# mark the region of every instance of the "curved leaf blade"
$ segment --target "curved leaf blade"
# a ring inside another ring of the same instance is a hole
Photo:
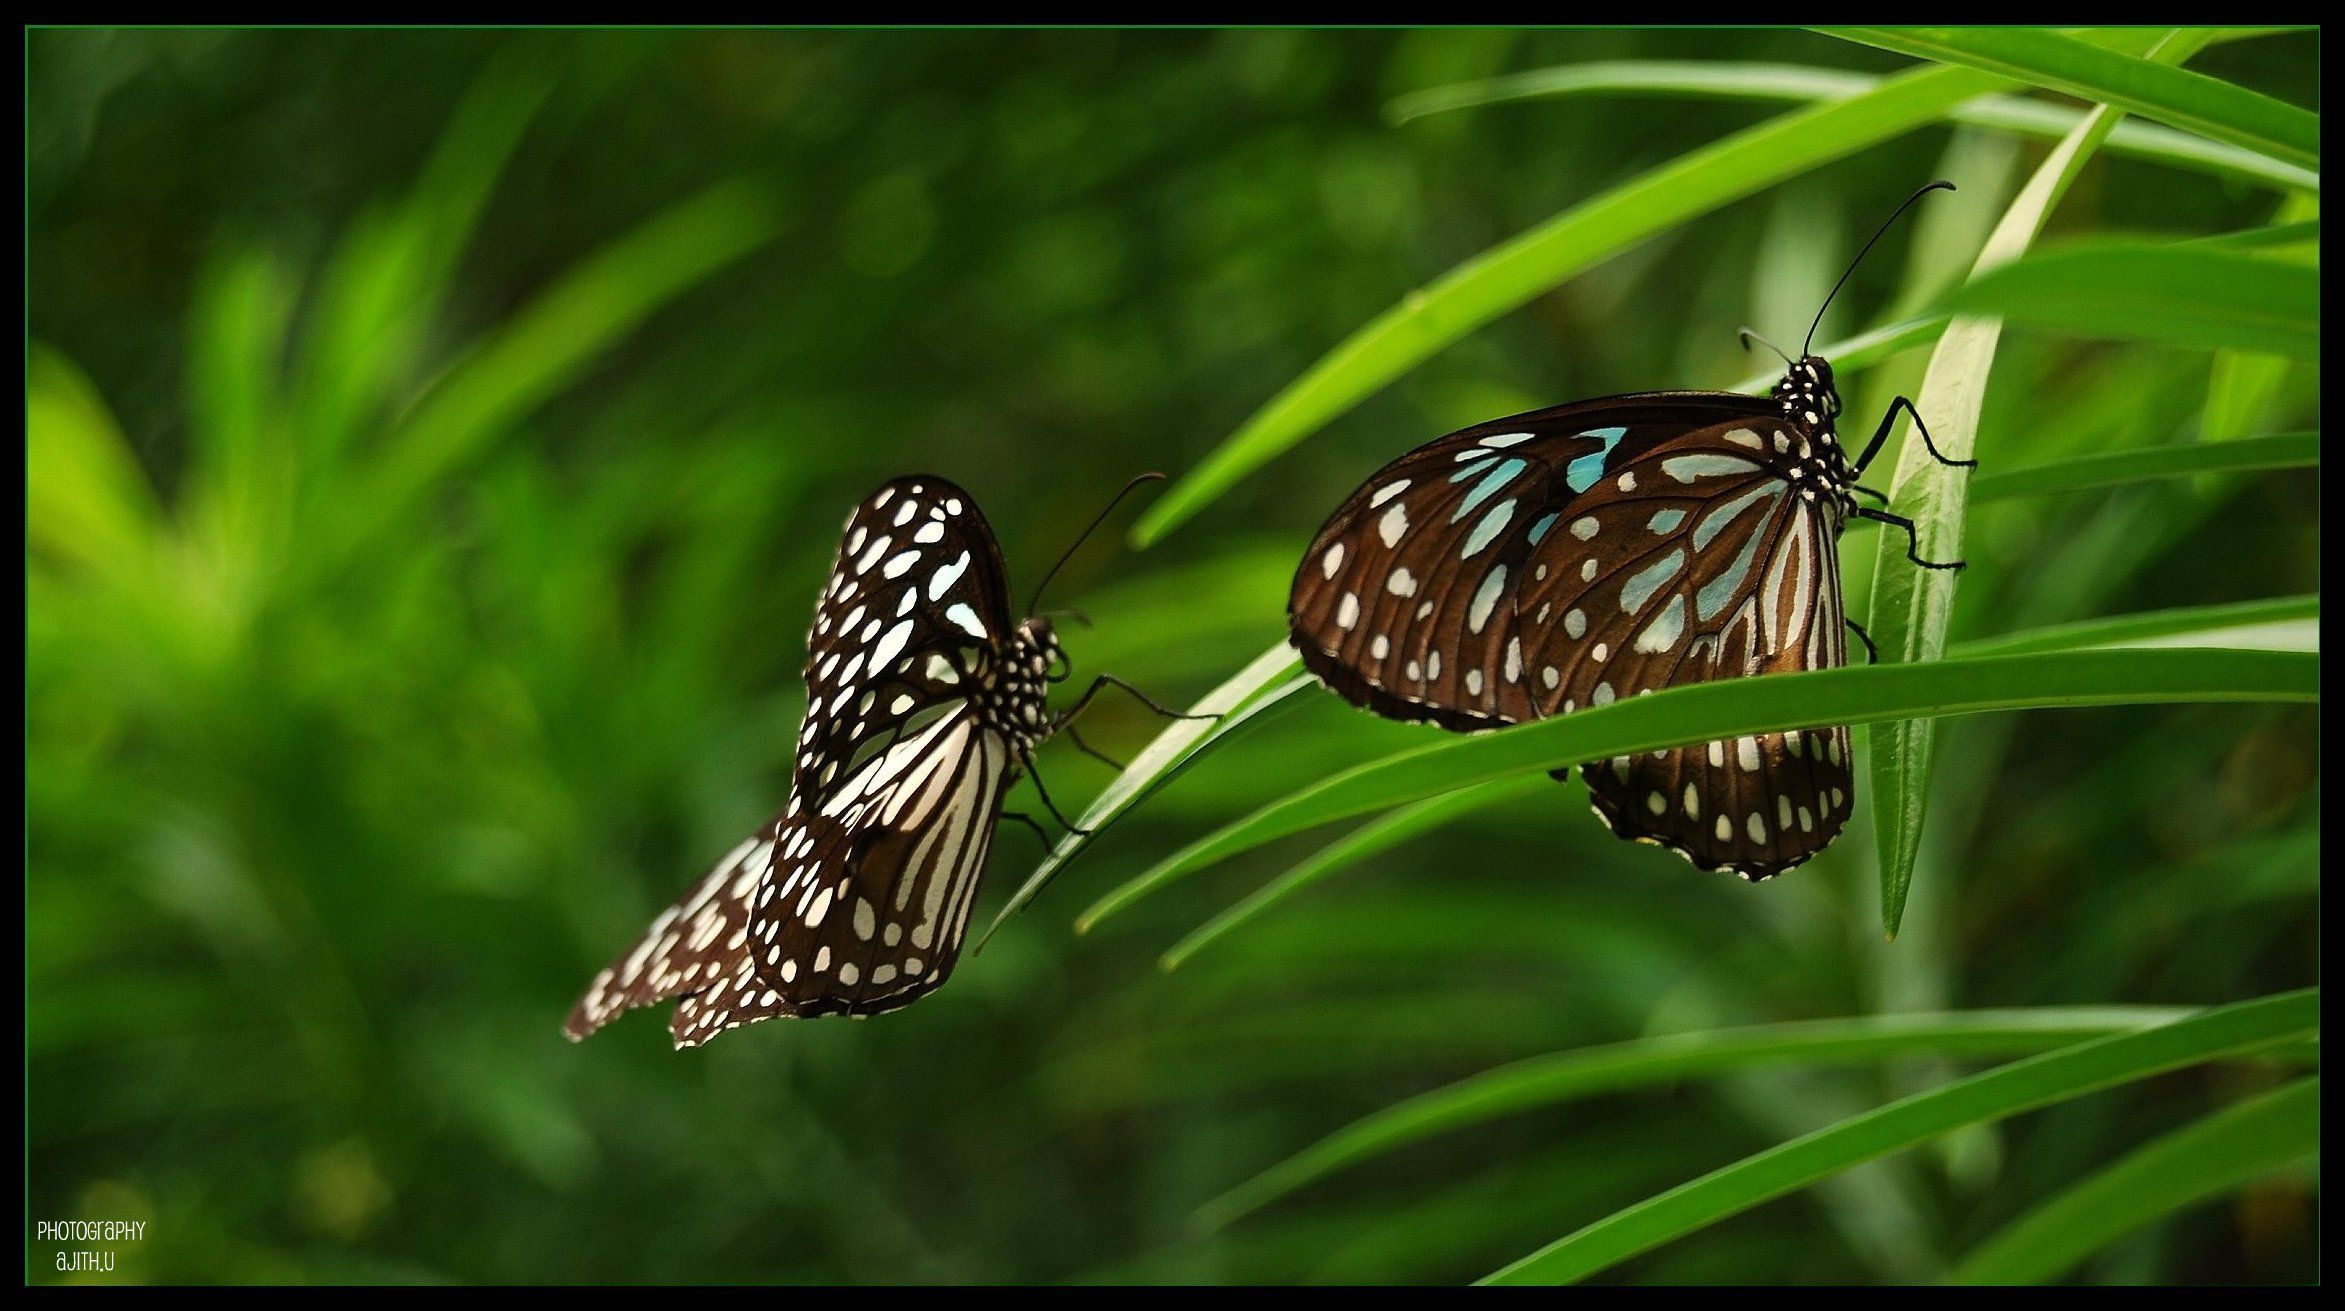
[[[1859,723],[2004,710],[2196,701],[2317,701],[2319,656],[2305,653],[2182,648],[2059,652],[1855,667],[1687,685],[1492,733],[1435,740],[1420,748],[1365,763],[1267,805],[1193,842],[1092,905],[1081,918],[1090,925],[1197,869],[1295,832],[1474,785],[1620,755],[1829,723]]]
[[[2124,340],[2139,340],[2191,348],[2226,349],[2318,361],[2320,332],[2320,270],[2297,262],[2196,243],[2162,246],[2098,245],[2051,251],[1980,274],[1945,298],[1946,307],[1965,313],[1992,314],[2037,327]]]
[[[1334,1172],[1416,1143],[1492,1120],[1603,1093],[1778,1064],[1823,1065],[1861,1064],[1920,1057],[2010,1058],[2178,1019],[2191,1012],[2170,1006],[2030,1009],[1852,1017],[1665,1035],[1527,1058],[1441,1087],[1356,1120],[1207,1203],[1192,1217],[1199,1228],[1218,1229]]]
[[[1969,491],[1970,501],[1980,504],[2021,497],[2054,495],[2122,486],[2192,475],[2254,472],[2319,466],[2321,441],[2318,432],[2298,432],[2224,442],[2182,444],[2145,450],[2109,452],[1973,476]]]
[[[2105,647],[2172,644],[2182,642],[2201,647],[2232,647],[2227,635],[2259,633],[2281,625],[2299,625],[2309,621],[2317,628],[2321,607],[2319,594],[2137,613],[2040,628],[1960,644],[1958,655],[2000,655]]]
[[[1351,335],[1263,407],[1148,508],[1131,533],[1135,546],[1149,546],[1245,477],[1432,355],[1570,277],[1673,226],[1810,169],[1942,118],[1954,105],[2005,83],[1975,70],[1940,67],[1899,75],[1865,95],[1794,111],[1644,173],[1461,265]]]
[[[2054,1280],[2117,1239],[2187,1207],[2232,1192],[2273,1171],[2317,1155],[2320,1147],[2319,1078],[2314,1075],[2234,1104],[2150,1142],[2042,1204],[1985,1241],[1949,1272],[1945,1282],[1959,1284],[2031,1284]]]
[[[1496,781],[1440,795],[1378,817],[1312,855],[1196,929],[1164,952],[1159,963],[1167,971],[1179,968],[1198,951],[1251,922],[1304,889],[1384,850],[1488,807],[1545,789],[1545,783],[1537,777]],[[1076,924],[1079,932],[1088,927],[1088,918]]]
[[[1597,1221],[1486,1277],[1488,1283],[1541,1284],[1570,1283],[1676,1238],[1870,1160],[1919,1145],[1966,1126],[1993,1122],[2151,1076],[2318,1032],[2320,990],[2312,988],[2214,1008],[2163,1026],[2087,1041],[2021,1060],[1905,1098],[1741,1160]]]
[[[2319,168],[2320,124],[2317,114],[2213,77],[2098,47],[2069,35],[2040,29],[1830,27],[1819,30],[1856,42],[1949,65],[1970,67],[2125,110],[2308,169]],[[2213,34],[2192,33],[2202,40]]]
[[[1031,902],[1054,876],[1102,831],[1197,760],[1207,750],[1312,683],[1308,676],[1300,674],[1301,660],[1291,647],[1281,642],[1197,702],[1188,713],[1214,718],[1174,720],[1086,807],[1074,830],[1063,837],[999,912],[975,945],[979,951],[1001,925]]]
[[[1900,450],[1889,498],[1914,525],[1905,544],[1885,532],[1877,542],[1868,620],[1875,644],[1884,659],[1900,662],[1931,661],[1943,655],[1959,571],[1914,568],[1905,557],[1905,546],[1924,559],[1959,560],[1967,507],[1968,472],[1940,462],[1928,443],[1908,440]],[[1901,924],[1927,809],[1935,727],[1925,719],[1873,729],[1869,762],[1879,870],[1881,924],[1893,940]],[[1971,458],[2002,325],[1996,318],[1964,317],[1950,324],[1932,354],[1920,392],[1918,411],[1928,416],[1936,447],[1949,461]],[[2104,105],[2091,112],[2038,166],[1988,238],[1972,270],[1972,279],[2022,256],[2089,158],[2117,124],[2121,113]],[[2178,62],[2205,44],[2206,36],[2176,32],[2159,41],[2150,57]]]
[[[1875,90],[1884,78],[1848,70],[1801,65],[1692,60],[1686,61],[1601,61],[1544,68],[1419,91],[1391,102],[1386,117],[1396,124],[1450,111],[1574,95],[1654,95],[1769,103],[1810,103],[1848,98]],[[2278,188],[2318,192],[2319,173],[2252,151],[2150,123],[2125,123],[2113,133],[2106,147],[2113,153]],[[2011,96],[1984,96],[1955,107],[1947,116],[1952,122],[2030,137],[2056,139],[2073,129],[2085,112],[2067,106]]]

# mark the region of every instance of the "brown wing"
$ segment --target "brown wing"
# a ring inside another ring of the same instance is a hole
[[[864,500],[849,517],[828,583],[817,605],[804,671],[808,699],[794,767],[794,793],[811,799],[828,792],[849,770],[860,753],[934,707],[968,697],[985,653],[1006,640],[1010,632],[1005,570],[996,537],[973,500],[957,486],[931,474],[893,479]]]
[[[1519,415],[1463,429],[1416,449],[1377,472],[1330,517],[1298,566],[1289,605],[1290,637],[1315,675],[1352,701],[1391,719],[1430,720],[1460,731],[1484,729],[1536,717],[1536,698],[1519,677],[1523,648],[1517,639],[1513,600],[1524,581],[1526,563],[1555,530],[1559,515],[1612,467],[1694,428],[1764,412],[1767,403],[1745,395],[1687,392],[1617,396]]]
[[[1696,430],[1621,463],[1574,502],[1551,537],[1528,560],[1529,575],[1514,599],[1526,680],[1542,714],[1559,714],[1685,683],[1840,666],[1846,657],[1836,545],[1841,526],[1839,504],[1828,488],[1807,489],[1785,473],[1796,434],[1769,419]],[[1598,813],[1618,835],[1671,847],[1702,867],[1727,869],[1756,880],[1806,861],[1831,841],[1846,823],[1853,787],[1848,731],[1837,726],[1786,734],[1767,734],[1592,763],[1582,768]]]

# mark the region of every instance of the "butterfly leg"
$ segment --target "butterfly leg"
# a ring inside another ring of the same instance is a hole
[[[1080,828],[1067,819],[1055,804],[1046,789],[1036,768],[1030,751],[1021,751],[1021,757],[1027,773],[1032,780],[1037,794],[1051,814],[1071,835],[1089,837],[1093,830]]]
[[[1069,725],[1065,731],[1079,750],[1121,772],[1129,767],[1118,761],[1093,747],[1084,740],[1073,726]]]
[[[1908,559],[1921,568],[1944,570],[1959,570],[1965,567],[1965,561],[1941,562],[1926,560],[1919,555],[1915,524],[1908,518],[1868,507],[1859,507],[1854,512],[1854,516],[1902,529],[1908,537]]]
[[[1055,844],[1046,831],[1033,817],[1023,812],[1002,811],[1000,817],[1003,820],[1015,821],[1025,825],[1033,833],[1042,844],[1046,854],[1054,849]]]
[[[1868,496],[1885,505],[1889,503],[1889,496],[1875,489],[1851,483],[1848,490]]]
[[[1126,692],[1150,710],[1161,716],[1174,719],[1215,719],[1217,715],[1195,715],[1174,711],[1160,704],[1132,685],[1112,675],[1102,674],[1095,677],[1092,683],[1070,708],[1059,716],[1059,723],[1066,724],[1082,712],[1097,694],[1106,687],[1113,686]]]
[[[1844,624],[1856,634],[1868,652],[1868,664],[1877,664],[1879,659],[1877,646],[1864,627],[1853,620],[1844,617]]]
[[[1914,428],[1921,436],[1926,449],[1938,462],[1952,467],[1975,468],[1978,463],[1975,459],[1957,460],[1947,457],[1936,447],[1912,401],[1901,395],[1892,400],[1879,425],[1853,467],[1860,473],[1867,468],[1889,435],[1901,410],[1912,419]]]

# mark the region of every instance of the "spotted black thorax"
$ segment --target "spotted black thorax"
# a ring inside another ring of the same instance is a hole
[[[1049,736],[1055,727],[1048,708],[1048,689],[1053,682],[1052,671],[1064,667],[1066,658],[1051,623],[1046,618],[1026,618],[994,660],[992,683],[978,705],[986,725],[1029,750]]]
[[[1830,362],[1810,353],[1790,365],[1771,391],[1783,420],[1795,436],[1791,449],[1786,453],[1792,462],[1785,473],[1798,484],[1800,495],[1811,502],[1828,502],[1844,520],[1858,509],[1852,490],[1859,471],[1851,464],[1837,434],[1836,421],[1842,410]]]

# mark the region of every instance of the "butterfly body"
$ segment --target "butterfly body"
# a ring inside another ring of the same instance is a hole
[[[992,531],[967,494],[939,477],[892,480],[863,501],[849,519],[808,639],[807,700],[788,805],[650,925],[631,949],[598,975],[564,1026],[575,1041],[630,1008],[676,999],[671,1029],[678,1047],[694,1046],[732,1027],[775,1016],[868,1015],[899,1009],[943,984],[955,964],[1006,790],[1057,726],[1046,696],[1064,656],[1049,622],[1035,617],[1011,626],[1002,559]]]
[[[1289,605],[1290,633],[1308,668],[1348,700],[1382,715],[1475,732],[1567,713],[1686,683],[1837,666],[1847,660],[1836,543],[1850,518],[1866,514],[1853,495],[1862,460],[1851,461],[1834,428],[1840,405],[1828,363],[1812,355],[1795,362],[1767,398],[1716,392],[1649,392],[1603,398],[1478,424],[1411,451],[1370,478],[1323,527],[1298,569]],[[1854,790],[1848,729],[1833,726],[1618,757],[1582,766],[1596,811],[1618,835],[1671,847],[1699,865],[1762,880],[1809,859],[1845,826]]]

